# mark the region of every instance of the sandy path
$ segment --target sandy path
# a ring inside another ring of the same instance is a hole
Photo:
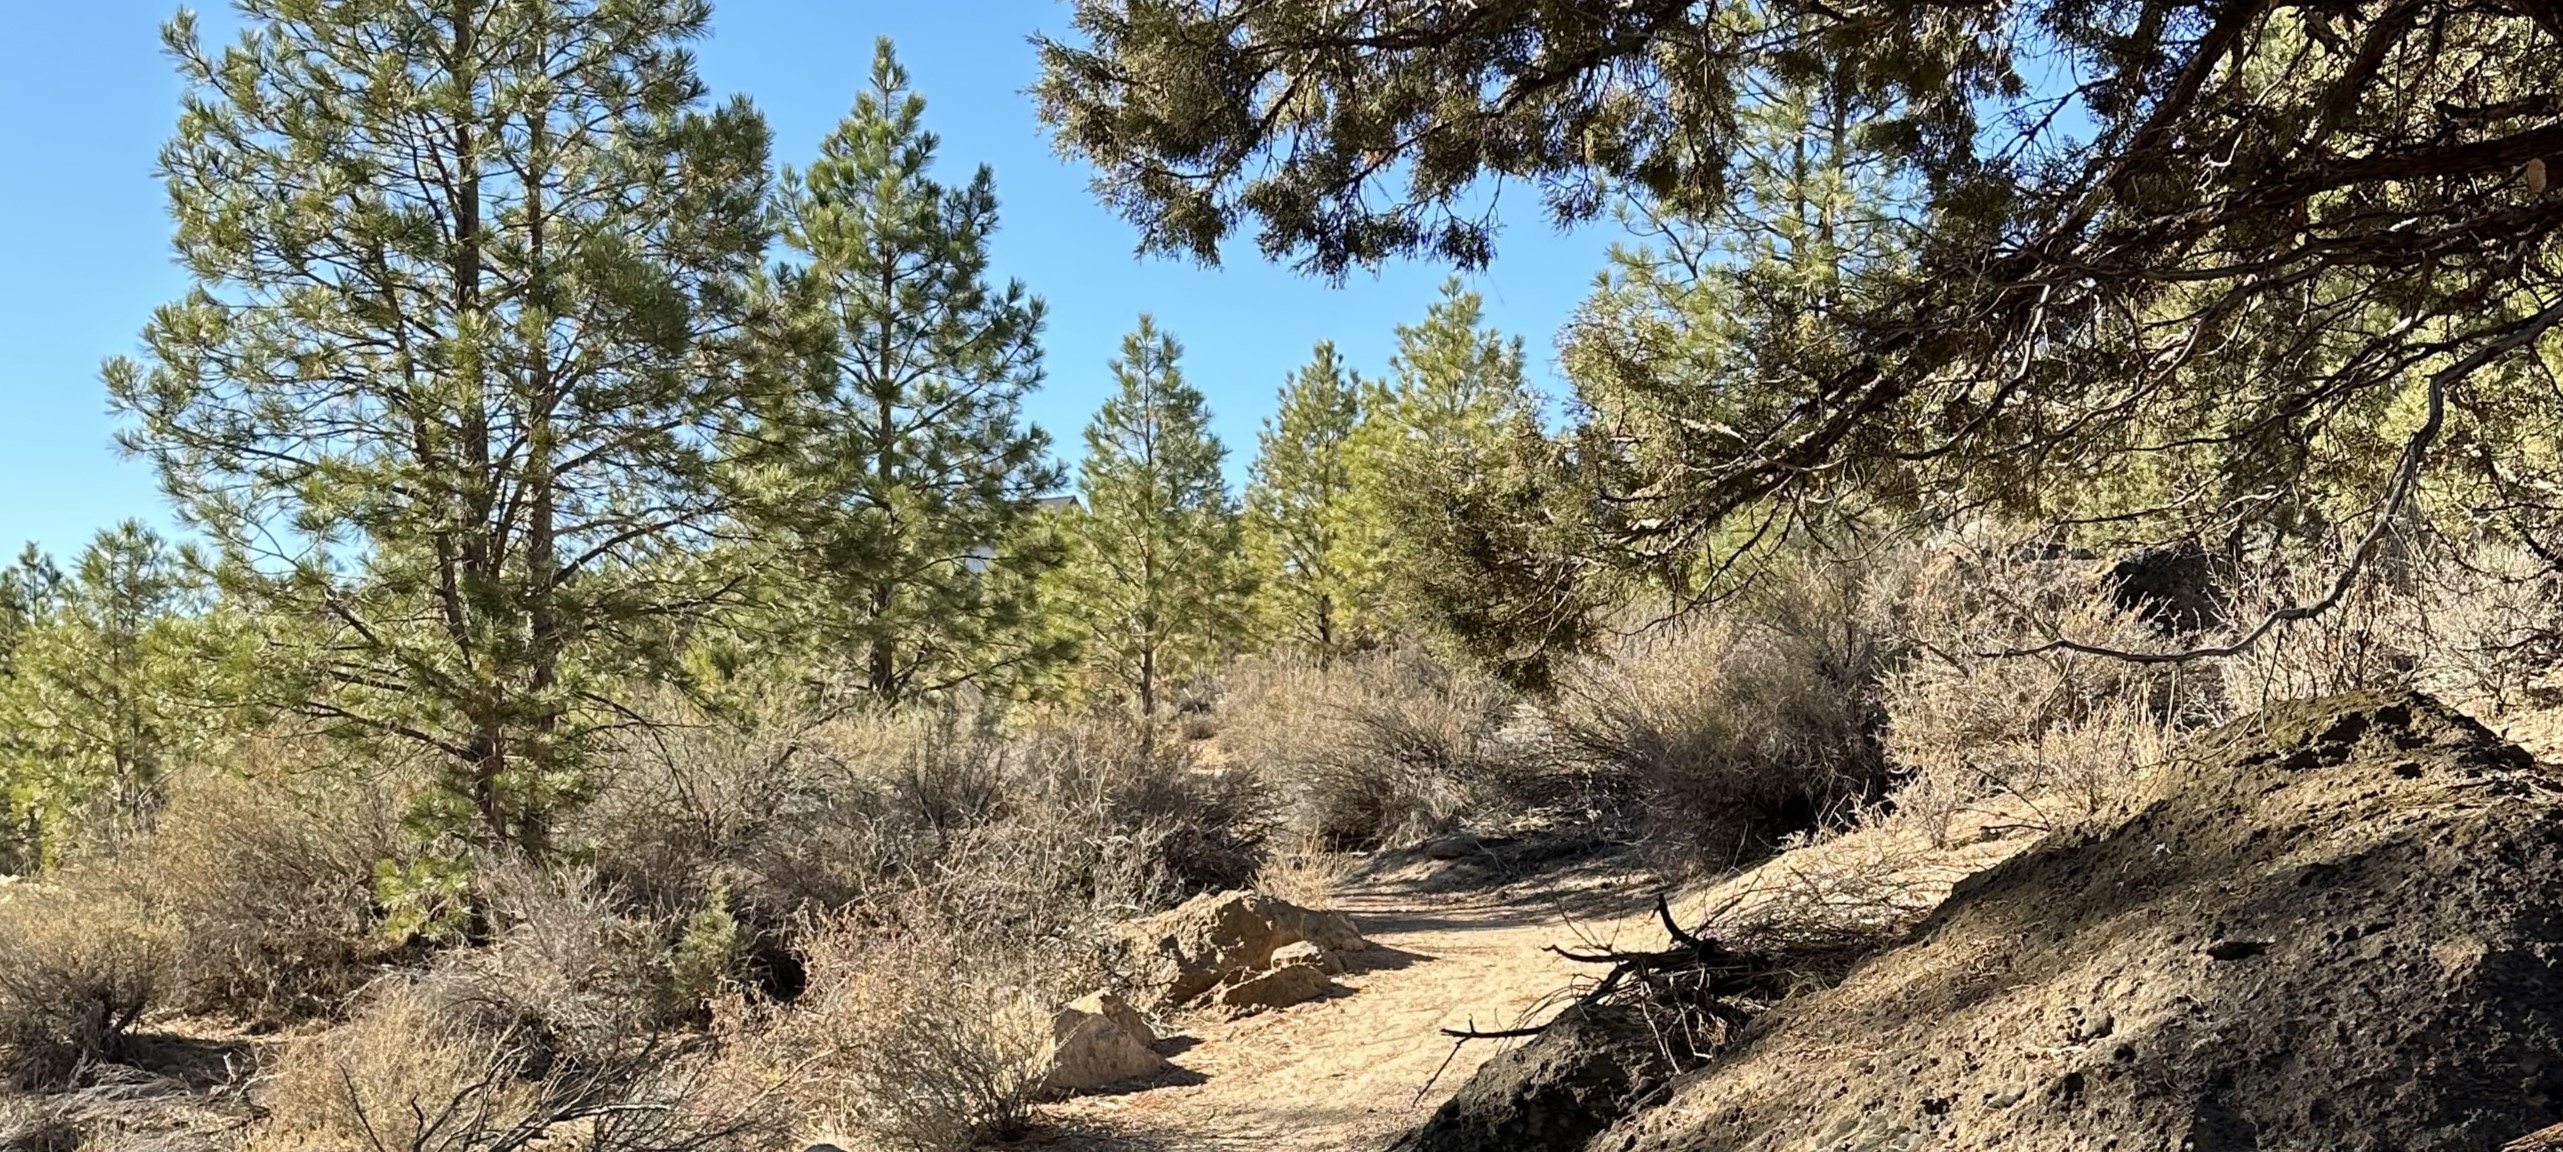
[[[1376,947],[1339,981],[1348,991],[1329,999],[1237,1021],[1191,1019],[1163,1047],[1179,1071],[1133,1091],[1054,1104],[1047,1117],[1058,1129],[1035,1147],[1065,1152],[1205,1152],[1253,1149],[1371,1152],[1429,1115],[1498,1046],[1472,1043],[1454,1056],[1442,1027],[1507,1027],[1567,985],[1578,967],[1544,951],[1544,946],[1644,932],[1652,889],[1636,875],[1601,864],[1550,872],[1506,887],[1453,891],[1433,880],[1448,866],[1421,865],[1348,883],[1335,899]]]

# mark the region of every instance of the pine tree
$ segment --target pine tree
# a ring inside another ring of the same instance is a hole
[[[1354,615],[1351,576],[1358,559],[1348,554],[1347,518],[1351,513],[1352,480],[1345,449],[1360,419],[1361,378],[1343,367],[1331,342],[1320,342],[1310,363],[1302,367],[1280,388],[1276,413],[1265,420],[1246,490],[1243,546],[1257,586],[1252,610],[1263,644],[1295,646],[1325,659],[1346,653],[1355,645],[1348,617]]]
[[[0,833],[0,871],[8,866],[44,868],[74,845],[110,849],[144,827],[159,803],[164,775],[207,737],[211,720],[198,689],[207,674],[195,642],[206,609],[191,558],[169,548],[154,532],[130,521],[99,533],[67,574],[31,550],[1,583],[11,589],[17,623],[0,679],[0,799],[4,799],[8,830]]]
[[[1754,536],[1750,522],[1702,539],[1664,530],[1692,498],[1690,463],[1733,451],[1735,429],[1778,421],[1852,355],[1837,317],[1878,307],[1912,270],[1912,189],[1899,187],[1878,157],[1854,144],[1855,131],[1870,113],[1838,86],[1802,78],[1760,80],[1741,102],[1732,203],[1714,214],[1694,217],[1642,198],[1622,207],[1621,222],[1644,242],[1615,246],[1602,278],[1561,335],[1561,361],[1579,402],[1590,459],[1617,522],[1603,529],[1621,541],[1630,561],[1681,601],[1703,591],[1704,577],[1732,560],[1735,547]],[[1887,464],[1863,461],[1874,480]]]
[[[1240,525],[1220,468],[1226,450],[1210,430],[1205,400],[1180,375],[1180,346],[1144,315],[1110,366],[1119,386],[1087,428],[1079,488],[1083,508],[1070,519],[1073,544],[1066,605],[1088,665],[1127,696],[1143,723],[1153,719],[1167,687],[1200,670],[1235,642],[1244,590],[1239,559]]]
[[[1504,337],[1483,322],[1483,299],[1453,278],[1419,324],[1399,326],[1389,381],[1370,388],[1362,419],[1345,449],[1353,497],[1347,528],[1346,554],[1358,560],[1348,571],[1356,606],[1354,628],[1378,642],[1430,629],[1431,607],[1422,601],[1423,567],[1440,561],[1417,545],[1417,520],[1443,514],[1454,484],[1504,465],[1515,422],[1537,411],[1537,401],[1525,382],[1523,341]]]
[[[947,187],[929,176],[939,141],[920,126],[925,106],[885,38],[876,48],[871,83],[806,173],[786,173],[779,200],[783,239],[800,261],[779,270],[780,293],[822,338],[812,386],[761,414],[760,438],[774,446],[781,481],[758,504],[758,525],[785,541],[798,595],[787,602],[795,628],[852,660],[866,689],[886,702],[979,681],[1043,655],[1024,639],[1032,604],[1030,575],[1045,559],[1043,549],[1020,547],[1042,496],[1064,478],[1046,459],[1048,438],[1021,420],[1020,403],[1041,381],[1042,304],[1016,282],[992,289],[986,267],[998,211],[991,172],[983,165],[965,186]]]
[[[767,131],[743,99],[709,109],[686,44],[706,30],[703,0],[477,0],[339,5],[243,0],[244,37],[211,53],[184,12],[164,32],[188,88],[179,128],[161,158],[191,292],[154,314],[142,360],[110,362],[107,384],[184,516],[232,559],[227,592],[286,637],[315,636],[310,648],[270,655],[309,673],[287,704],[348,736],[406,740],[443,755],[448,826],[540,851],[552,812],[581,793],[580,748],[597,725],[625,722],[612,701],[623,681],[663,661],[686,620],[737,585],[687,560],[719,512],[710,447],[741,399],[751,324],[741,287],[764,251]]]

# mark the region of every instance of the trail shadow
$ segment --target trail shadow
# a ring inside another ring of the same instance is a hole
[[[1346,975],[1364,975],[1376,972],[1400,970],[1438,958],[1431,955],[1374,943],[1363,952],[1343,954],[1338,957],[1344,965]]]
[[[181,1083],[194,1091],[205,1091],[237,1082],[254,1072],[256,1063],[253,1043],[239,1039],[215,1039],[154,1032],[137,1034],[128,1041],[116,1063]]]
[[[1198,1086],[1209,1082],[1209,1077],[1198,1071],[1177,1065],[1169,1065],[1166,1069],[1148,1076],[1138,1077],[1078,1093],[1087,1097],[1112,1097],[1127,1096],[1165,1088]]]

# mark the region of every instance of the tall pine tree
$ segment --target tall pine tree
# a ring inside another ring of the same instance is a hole
[[[1312,358],[1280,388],[1276,413],[1265,420],[1246,490],[1244,529],[1245,551],[1256,585],[1252,616],[1263,644],[1295,647],[1328,660],[1355,647],[1353,574],[1358,558],[1349,554],[1352,483],[1346,448],[1360,418],[1361,377],[1343,367],[1331,342],[1319,343]]]
[[[1483,300],[1453,277],[1419,324],[1398,326],[1390,379],[1369,389],[1362,419],[1345,450],[1353,493],[1346,553],[1360,560],[1348,573],[1358,611],[1355,627],[1381,641],[1412,637],[1433,627],[1431,606],[1423,602],[1428,567],[1444,561],[1420,547],[1416,525],[1447,513],[1454,485],[1507,466],[1515,425],[1536,413],[1538,402],[1525,381],[1523,341],[1505,337],[1483,322]]]
[[[232,557],[230,592],[244,606],[317,641],[287,658],[310,673],[288,704],[349,736],[403,739],[443,755],[449,827],[540,850],[552,812],[581,793],[580,748],[597,725],[624,722],[612,700],[623,680],[663,659],[683,620],[735,586],[685,561],[718,510],[708,447],[740,399],[748,322],[740,286],[763,253],[768,133],[744,100],[709,108],[687,44],[706,31],[704,0],[442,0],[376,5],[240,0],[248,31],[233,46],[209,52],[183,12],[164,34],[189,88],[177,133],[160,158],[191,291],[153,316],[141,361],[112,361],[105,372],[116,405],[136,421],[127,444],[152,458],[185,517]]]
[[[1119,386],[1087,428],[1079,488],[1083,507],[1072,519],[1073,551],[1066,577],[1068,611],[1087,665],[1126,696],[1143,723],[1153,719],[1168,687],[1201,670],[1234,644],[1244,594],[1238,517],[1220,469],[1226,449],[1211,431],[1204,398],[1181,377],[1178,343],[1144,315],[1110,366]]]
[[[850,665],[868,691],[887,702],[982,680],[1044,654],[1028,628],[1039,549],[1021,547],[1042,496],[1064,478],[1046,459],[1048,438],[1021,419],[1020,402],[1041,383],[1041,303],[1016,282],[993,288],[988,277],[988,242],[998,223],[992,175],[983,165],[965,185],[947,187],[930,177],[939,141],[921,126],[925,105],[885,39],[876,46],[871,89],[861,95],[806,173],[786,173],[778,200],[783,239],[799,260],[779,270],[780,292],[820,339],[811,385],[762,413],[760,440],[775,447],[779,480],[756,505],[759,525],[785,542],[796,592],[787,602],[794,625]]]

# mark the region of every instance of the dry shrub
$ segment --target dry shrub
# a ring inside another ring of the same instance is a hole
[[[165,990],[177,947],[173,926],[137,901],[106,890],[51,888],[13,893],[0,902],[0,1074],[24,1088],[67,1085],[92,1063],[122,1059],[134,1028]]]
[[[639,1036],[612,1062],[574,1068],[547,1066],[521,1034],[449,1008],[419,983],[395,982],[377,988],[348,1022],[289,1046],[265,1084],[261,1102],[266,1118],[246,1143],[251,1151],[364,1149],[373,1152],[504,1152],[539,1147],[572,1146],[599,1152],[702,1152],[754,1146],[755,1135],[778,1122],[756,1096],[728,1094],[698,1051]]]
[[[659,917],[683,915],[716,886],[728,893],[759,984],[787,996],[802,984],[790,946],[805,924],[852,907],[891,904],[923,892],[935,903],[1037,933],[1146,912],[1196,892],[1243,884],[1260,864],[1269,804],[1249,771],[1203,765],[1193,746],[1165,740],[1148,747],[1131,729],[1096,720],[1035,714],[1009,728],[960,708],[825,713],[784,694],[718,715],[664,701],[671,724],[635,738],[608,758],[598,799],[565,830],[608,886]]]
[[[672,981],[666,946],[669,929],[663,922],[627,917],[591,874],[581,869],[546,870],[517,860],[485,864],[476,876],[477,903],[491,938],[488,946],[445,952],[416,991],[451,1019],[470,1019],[481,1032],[507,1035],[530,1068],[595,1067],[611,1061],[631,1039],[683,1023],[689,1014]]]
[[[1492,681],[1447,666],[1420,652],[1404,650],[1372,654],[1324,667],[1282,657],[1245,661],[1232,671],[1224,703],[1224,743],[1230,755],[1261,773],[1277,792],[1291,827],[1335,849],[1368,848],[1449,828],[1467,815],[1475,804],[1501,793],[1518,773],[1520,756],[1503,734],[1511,703]]]
[[[811,978],[810,992],[789,1007],[773,1008],[757,1021],[748,1047],[756,1066],[790,1104],[804,1130],[844,1134],[861,1147],[927,1152],[953,1152],[1022,1133],[1041,1094],[1051,1006],[1064,1002],[1101,973],[1070,961],[1051,946],[986,924],[954,920],[943,910],[915,903],[882,918],[841,915],[822,924],[805,942],[804,961]]]
[[[2023,797],[2058,815],[2097,809],[2163,757],[2182,729],[2220,716],[2223,704],[2213,668],[2202,665],[2148,664],[2048,647],[2059,636],[2127,651],[2155,651],[2177,643],[2112,603],[2094,560],[2004,538],[1979,526],[1940,543],[1916,569],[1899,601],[1912,655],[1884,677],[1888,753],[1903,783],[1895,798],[1900,817],[1919,822],[1940,839],[1955,815],[1994,796]]]
[[[1286,849],[1270,853],[1249,886],[1254,890],[1275,896],[1303,908],[1322,911],[1332,908],[1334,891],[1352,873],[1354,862],[1349,854],[1329,850],[1321,838],[1304,834]]]
[[[76,1121],[46,1098],[0,1093],[0,1152],[76,1152],[84,1142],[84,1135]]]
[[[398,799],[334,770],[296,772],[290,757],[275,755],[252,777],[211,770],[178,779],[152,838],[116,866],[127,884],[169,910],[188,940],[177,970],[188,1009],[273,1022],[329,1013],[396,952],[377,917],[374,884],[377,862],[398,856],[400,840]]]
[[[1849,563],[1810,561],[1780,573],[1755,592],[1623,641],[1612,650],[1564,668],[1550,713],[1553,733],[1566,760],[1585,767],[1600,797],[1632,800],[1644,838],[1715,866],[1768,851],[1785,835],[1842,820],[1885,788],[1887,772],[1878,737],[1882,721],[1879,683],[1891,646],[1867,600],[1874,576]]]
[[[2462,542],[2426,532],[2400,534],[2339,606],[2312,619],[2283,626],[2249,650],[2222,662],[2224,686],[2237,711],[2357,689],[2413,688],[2426,691],[2496,727],[2518,711],[2554,705],[2547,677],[2563,644],[2563,602],[2548,564],[2522,549],[2503,542]],[[2311,602],[2326,592],[2344,559],[2336,546],[2266,564],[2241,591],[2237,619],[2248,624],[2280,604]]]

